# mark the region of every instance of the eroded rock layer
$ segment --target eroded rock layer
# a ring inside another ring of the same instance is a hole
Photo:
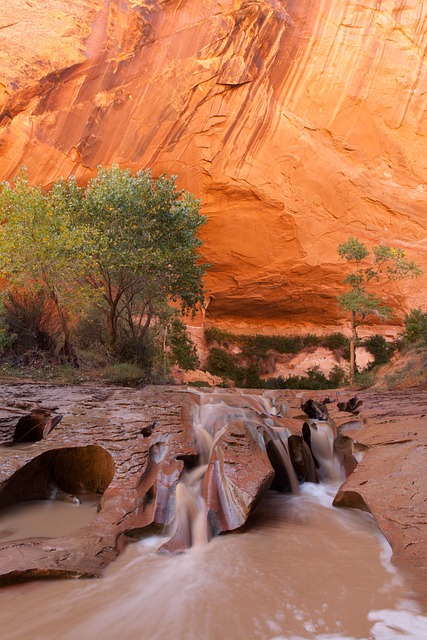
[[[154,173],[177,173],[179,185],[201,197],[209,222],[203,232],[207,257],[213,266],[206,281],[210,296],[206,317],[216,322],[243,327],[337,323],[339,316],[334,300],[344,271],[336,252],[337,244],[351,234],[373,243],[384,240],[406,249],[420,263],[427,267],[425,207],[427,157],[426,76],[427,3],[423,0],[354,2],[350,0],[254,1],[219,0],[120,0],[32,3],[17,0],[0,8],[0,177],[10,180],[22,164],[28,167],[31,182],[48,185],[59,175],[75,174],[83,181],[94,174],[98,165],[115,163],[135,169],[151,167]],[[390,290],[396,308],[422,305],[426,275],[417,287],[405,282]]]

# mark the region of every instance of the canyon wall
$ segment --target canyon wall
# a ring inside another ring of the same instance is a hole
[[[0,6],[0,178],[10,180],[24,164],[32,182],[48,186],[56,177],[74,174],[83,182],[96,173],[97,166],[115,163],[133,170],[150,167],[155,175],[164,172],[178,175],[178,185],[196,193],[209,220],[203,231],[206,258],[212,265],[207,278],[206,320],[219,326],[248,330],[301,330],[314,326],[326,328],[344,322],[334,302],[346,267],[337,256],[337,245],[353,234],[369,244],[386,242],[408,250],[408,256],[427,268],[427,223],[425,213],[427,182],[427,65],[424,58],[427,41],[427,0],[366,0],[363,4],[350,0],[158,0],[49,0],[44,3],[17,0]],[[401,320],[404,310],[424,304],[427,275],[418,280],[396,283],[389,289],[390,301]]]

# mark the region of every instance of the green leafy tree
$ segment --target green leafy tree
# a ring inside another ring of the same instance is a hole
[[[383,245],[374,246],[371,251],[358,239],[351,237],[338,247],[338,255],[353,265],[353,271],[342,281],[350,290],[338,297],[338,304],[345,312],[350,312],[351,320],[350,357],[350,384],[354,382],[355,364],[355,351],[358,340],[357,328],[371,316],[376,316],[387,320],[392,314],[391,308],[385,304],[384,298],[370,291],[370,286],[392,280],[415,277],[421,275],[422,271],[415,262],[407,260],[404,250]]]
[[[151,347],[149,331],[154,321],[160,326],[165,318],[171,318],[171,309],[185,314],[193,312],[204,299],[203,277],[207,267],[200,255],[199,228],[207,219],[199,213],[200,203],[191,193],[176,189],[175,177],[154,179],[149,171],[139,171],[134,175],[113,165],[110,169],[99,168],[97,177],[89,181],[86,188],[78,186],[74,177],[55,181],[50,192],[29,184],[24,169],[13,183],[2,183],[0,193],[0,275],[4,277],[11,292],[43,292],[54,306],[63,338],[62,352],[69,362],[77,362],[72,337],[73,318],[84,316],[87,308],[98,308],[107,328],[109,345],[115,353],[126,351],[128,355],[133,347],[139,351],[135,360],[147,360]]]
[[[90,266],[85,279],[97,297],[98,303],[107,320],[110,345],[114,350],[121,334],[136,340],[145,339],[154,320],[166,313],[172,303],[183,313],[193,312],[204,299],[203,278],[207,265],[203,263],[199,250],[202,244],[197,235],[200,227],[207,219],[199,213],[200,203],[191,193],[176,188],[175,177],[168,178],[163,175],[155,180],[149,171],[138,171],[135,175],[115,165],[108,169],[100,168],[97,176],[88,183],[83,200],[77,201],[79,222],[91,229]]]
[[[63,338],[62,352],[67,361],[76,365],[77,361],[70,328],[70,317],[81,299],[78,284],[85,270],[85,255],[86,233],[84,227],[76,223],[73,213],[73,198],[79,197],[79,191],[72,178],[65,187],[61,182],[56,184],[50,192],[46,192],[39,186],[30,186],[25,169],[21,169],[19,176],[12,183],[4,182],[0,185],[0,274],[5,278],[10,291],[21,291],[28,289],[35,291],[42,290],[52,303],[58,318]]]

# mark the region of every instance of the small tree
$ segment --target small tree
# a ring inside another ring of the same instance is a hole
[[[414,261],[407,261],[404,250],[383,245],[374,246],[371,253],[364,244],[356,238],[350,237],[346,242],[338,246],[338,252],[341,258],[354,265],[353,271],[343,279],[343,284],[350,286],[350,291],[338,296],[338,304],[345,311],[350,312],[351,316],[350,361],[350,384],[354,382],[355,364],[355,351],[358,339],[357,328],[366,321],[369,316],[376,316],[386,320],[392,315],[392,311],[383,298],[369,291],[368,287],[372,284],[380,284],[381,282],[415,277],[421,275],[422,271]]]

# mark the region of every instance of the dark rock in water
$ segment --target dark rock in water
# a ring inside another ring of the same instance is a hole
[[[308,417],[315,420],[327,421],[329,417],[328,411],[326,406],[322,403],[316,401],[312,399],[308,399],[305,403],[301,404],[301,408]]]
[[[308,445],[301,436],[291,435],[288,439],[289,455],[294,468],[300,481],[318,483],[319,481],[314,458]]]
[[[63,416],[62,415],[52,416],[49,409],[37,408],[27,415],[23,416],[18,420],[13,437],[13,442],[36,442],[41,440],[46,437],[61,420]]]
[[[273,480],[269,489],[281,492],[291,492],[292,489],[291,482],[289,475],[283,463],[281,454],[278,449],[278,443],[271,439],[267,441],[266,449],[269,460],[275,472]]]
[[[356,395],[345,402],[338,402],[337,407],[339,411],[348,412],[356,415],[359,413],[359,409],[363,403]]]
[[[320,467],[319,463],[313,453],[311,443],[311,430],[309,424],[305,421],[302,427],[302,436],[304,441],[307,445],[309,449],[315,465],[316,470],[317,469],[321,468]]]

